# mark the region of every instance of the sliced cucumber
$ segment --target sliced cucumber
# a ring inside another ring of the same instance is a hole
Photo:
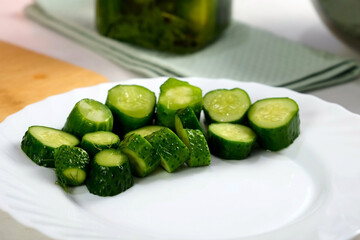
[[[175,128],[175,115],[177,110],[184,108],[188,106],[192,108],[197,118],[200,118],[200,114],[203,106],[202,91],[201,89],[195,86],[191,85],[187,82],[183,81],[173,78],[169,78],[168,80],[163,83],[160,87],[160,93],[159,100],[157,104],[157,124],[168,127],[174,130]]]
[[[190,156],[186,163],[189,167],[193,167],[206,166],[210,165],[211,161],[211,156],[209,148],[205,137],[201,131],[197,129],[184,129],[184,135],[181,135],[181,139],[185,144],[188,148],[190,153]]]
[[[100,131],[112,131],[113,125],[113,116],[111,112],[107,106],[95,100],[91,99],[85,98],[76,103],[74,107],[70,113],[62,130],[70,133],[80,138],[87,133],[91,132]]]
[[[193,108],[187,107],[186,108],[178,110],[176,113],[175,118],[175,128],[176,132],[181,139],[184,139],[186,136],[186,132],[185,134],[184,129],[197,129],[201,131],[204,135],[205,137],[205,133],[200,124],[199,120],[196,116],[192,109]]]
[[[80,146],[88,153],[91,158],[97,153],[102,150],[110,148],[118,148],[119,144],[120,144],[120,140],[119,136],[112,132],[104,131],[98,131],[96,132],[88,133],[83,136]]]
[[[182,165],[183,165],[185,161],[189,159],[189,151],[185,144],[181,140],[173,131],[168,128],[164,128],[145,137],[151,144],[155,148],[157,153],[160,157],[161,161],[161,166],[169,173],[173,172]]]
[[[125,138],[121,143],[120,148],[122,152],[126,154],[130,161],[130,164],[133,175],[140,177],[144,177],[148,175],[152,172],[159,166],[160,162],[160,158],[157,154],[154,148],[144,137],[137,133],[133,133]]]
[[[274,151],[277,151],[287,147],[300,135],[300,129],[299,108],[297,103],[293,99],[287,98],[267,98],[255,102],[250,108],[248,112],[248,117],[251,128],[255,131],[259,138],[259,143],[263,148]]]
[[[238,160],[243,159],[249,156],[251,152],[256,141],[256,134],[248,127],[243,125],[230,123],[214,123],[209,125],[208,132],[208,142],[211,153],[221,158],[226,159],[231,159]]]
[[[232,89],[219,89],[208,92],[204,97],[204,108],[205,118],[208,123],[221,122],[241,123],[245,119],[246,113],[250,106],[251,102],[247,92],[242,89],[238,88]]]
[[[56,172],[58,179],[59,184],[66,189],[66,186],[76,186],[81,185],[85,182],[87,174],[87,170],[90,160],[89,156],[86,151],[81,148],[77,147],[72,147],[63,145],[56,149],[55,150],[54,155]]]
[[[132,186],[134,182],[131,173],[129,162],[127,156],[119,150],[111,149],[105,149],[96,154],[93,160],[90,164],[90,168],[88,174],[86,185],[90,193],[101,196],[113,196],[118,194],[126,190]]]
[[[164,126],[154,125],[148,125],[134,130],[127,133],[124,137],[125,139],[128,135],[129,136],[134,133],[135,133],[139,134],[144,137],[151,134],[156,131],[160,130],[160,129],[164,128]]]
[[[74,136],[70,134],[60,130],[52,128],[41,126],[30,126],[23,137],[21,144],[21,148],[26,155],[33,161],[37,164],[41,166],[48,167],[54,167],[54,150],[62,145],[75,146],[79,144],[79,140]]]
[[[156,102],[156,97],[154,93],[148,89],[144,87],[136,85],[117,85],[108,91],[106,105],[110,108],[114,115],[115,121],[115,127],[114,131],[122,136],[128,132],[146,125],[151,125],[155,108]]]

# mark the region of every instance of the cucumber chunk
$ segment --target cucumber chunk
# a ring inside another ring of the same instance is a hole
[[[238,88],[232,89],[219,89],[208,92],[204,97],[204,108],[205,118],[207,123],[222,122],[241,123],[245,120],[246,113],[250,106],[251,102],[247,92],[242,89]]]
[[[100,196],[113,196],[125,191],[132,186],[134,182],[131,173],[129,162],[127,156],[119,150],[113,149],[105,149],[96,154],[93,160],[90,164],[90,168],[88,174],[86,185],[90,193]]]
[[[256,134],[248,127],[243,125],[230,123],[214,123],[209,125],[208,132],[208,142],[211,153],[221,158],[226,159],[230,159],[239,160],[244,159],[249,156],[251,152],[256,141]]]
[[[126,154],[129,159],[132,172],[134,176],[140,177],[144,177],[148,175],[152,172],[159,166],[160,162],[160,157],[156,154],[156,150],[154,148],[144,137],[137,133],[133,133],[125,138],[121,143],[120,146],[121,151]]]
[[[211,156],[209,148],[205,137],[201,131],[197,129],[184,129],[184,134],[181,134],[181,139],[185,144],[188,148],[190,153],[190,156],[186,163],[189,167],[193,167],[206,166],[210,165],[211,161]]]
[[[165,128],[164,126],[154,125],[148,125],[134,130],[127,133],[124,137],[125,139],[128,135],[129,136],[134,133],[140,134],[140,135],[144,137],[153,133],[163,128]]]
[[[153,120],[153,116],[155,109],[156,101],[156,97],[154,93],[148,89],[144,87],[136,85],[117,85],[109,90],[107,95],[106,104],[110,109],[114,115],[115,123],[115,127],[114,131],[122,136],[128,132],[146,125],[151,125]]]
[[[157,124],[167,127],[175,131],[175,115],[177,110],[184,108],[188,106],[192,108],[197,118],[200,118],[200,114],[203,106],[202,91],[201,89],[195,86],[191,85],[187,82],[183,81],[173,78],[169,78],[168,80],[163,83],[160,87],[160,93],[159,100],[157,104]]]
[[[151,134],[145,137],[151,144],[155,148],[157,153],[160,157],[161,161],[161,166],[169,173],[173,172],[182,165],[183,165],[185,161],[189,159],[189,151],[185,144],[181,140],[173,131],[168,128],[164,128]]]
[[[56,149],[55,150],[54,154],[56,174],[58,178],[58,182],[65,190],[67,186],[76,186],[81,185],[85,182],[87,174],[87,170],[90,160],[89,156],[86,151],[81,148],[77,147],[72,147],[63,145]]]
[[[54,150],[62,145],[75,146],[79,144],[78,138],[70,134],[60,130],[43,126],[30,126],[23,137],[21,144],[21,148],[26,155],[33,161],[37,164],[41,166],[48,167],[54,167]]]
[[[111,112],[106,105],[95,100],[91,99],[85,98],[76,103],[74,107],[70,113],[62,130],[70,133],[80,138],[87,133],[91,132],[100,131],[112,131],[113,125],[113,116]]]
[[[176,113],[175,118],[175,129],[178,136],[182,139],[186,138],[186,134],[183,129],[196,129],[201,131],[204,135],[205,137],[205,133],[200,124],[199,120],[196,116],[192,109],[193,108],[187,107],[186,108],[178,110]]]
[[[287,147],[300,135],[300,127],[299,108],[297,103],[292,99],[284,97],[286,98],[268,98],[257,101],[251,106],[248,112],[248,117],[251,128],[255,131],[259,138],[259,144],[265,149],[273,151],[277,151]]]
[[[81,141],[80,146],[88,153],[91,158],[97,153],[102,150],[110,148],[118,148],[119,144],[120,144],[120,140],[119,136],[114,133],[106,131],[98,131],[96,132],[88,133],[84,135]]]

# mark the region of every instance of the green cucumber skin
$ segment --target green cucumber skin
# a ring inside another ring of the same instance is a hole
[[[211,164],[211,156],[207,141],[205,137],[201,131],[197,129],[185,129],[185,130],[188,140],[187,142],[189,143],[188,148],[189,148],[190,156],[186,163],[189,167],[194,167],[207,166]]]
[[[85,134],[81,141],[80,146],[89,154],[90,158],[92,158],[94,157],[96,153],[100,152],[102,150],[111,148],[116,149],[119,147],[120,143],[120,138],[116,135],[117,136],[117,140],[113,143],[109,145],[103,144],[97,144],[87,140],[87,139],[84,138],[86,134]]]
[[[105,197],[108,196],[114,196],[120,193],[125,191],[134,185],[134,181],[131,172],[129,161],[127,159],[121,166],[109,167],[99,165],[96,161],[91,161],[86,182],[86,186],[90,193],[96,195]]]
[[[188,83],[189,82],[179,80],[174,78],[170,78],[160,86],[160,93],[159,100],[157,104],[156,115],[156,124],[167,127],[175,131],[174,121],[176,112],[180,109],[190,106],[199,120],[203,105],[202,90],[199,88]],[[188,104],[188,105],[173,109],[168,108],[165,104],[161,104],[161,99],[163,94],[170,89],[176,87],[183,87],[181,86],[191,87],[197,100],[193,102]]]
[[[178,121],[180,121],[183,129],[196,129],[200,130],[205,136],[205,132],[201,126],[198,118],[192,109],[193,108],[187,107],[186,108],[178,110],[175,117],[175,122]],[[176,125],[175,123],[175,126],[176,132],[180,131]]]
[[[107,100],[106,105],[109,107],[113,114],[114,118],[114,127],[113,131],[119,135],[119,136],[123,136],[127,133],[131,131],[147,125],[152,125],[153,122],[155,107],[153,112],[142,118],[135,118],[127,115],[118,110],[117,108],[112,105]]]
[[[286,124],[280,127],[276,128],[270,128],[268,129],[259,127],[255,124],[249,119],[249,125],[257,135],[258,142],[261,147],[267,150],[274,151],[278,151],[283,149],[291,145],[300,134],[300,123],[299,112],[296,112],[293,118]]]
[[[64,145],[60,147],[55,149],[54,155],[56,172],[59,182],[68,186],[77,186],[81,185],[86,181],[78,182],[65,176],[63,173],[66,169],[73,168],[79,169],[86,173],[87,173],[90,160],[89,156],[86,151],[81,148],[77,147],[72,147]]]
[[[229,123],[242,124],[246,124],[247,122],[247,113],[251,105],[251,101],[249,96],[247,92],[245,90],[238,88],[234,88],[232,89],[218,89],[210,91],[204,95],[204,99],[205,99],[207,95],[217,91],[220,90],[232,91],[233,90],[240,90],[244,92],[247,96],[249,100],[249,106],[248,108],[240,118],[232,121],[227,122]],[[216,120],[211,117],[211,114],[209,110],[204,106],[203,109],[204,113],[205,121],[207,124],[216,123],[221,123],[221,122]]]
[[[53,168],[55,167],[54,156],[54,151],[56,148],[51,147],[43,145],[40,141],[30,134],[28,129],[24,135],[22,140],[21,143],[21,148],[26,155],[35,163],[40,166],[46,167]],[[79,140],[78,142],[75,146],[79,144]],[[75,135],[74,138],[76,138]]]
[[[256,142],[256,138],[251,142],[241,142],[226,140],[218,136],[212,132],[209,127],[208,136],[208,144],[211,154],[212,154],[220,158],[230,160],[241,160],[247,158],[251,153],[254,147]]]
[[[79,109],[78,105],[81,100],[77,103],[76,103],[74,107],[70,113],[62,130],[66,132],[68,132],[78,137],[78,138],[82,138],[86,133],[100,131],[112,131],[114,119],[110,110],[107,106],[97,101],[90,99],[84,99],[82,100],[89,101],[94,101],[104,106],[109,117],[107,121],[101,122],[102,123],[92,121],[84,118]]]
[[[139,134],[134,133],[134,134],[128,136],[121,142],[120,149],[124,154],[126,154],[129,159],[131,170],[133,175],[139,177],[146,177],[156,169],[160,164],[160,157],[156,154],[156,150],[154,148],[144,137]],[[132,156],[133,154],[142,160],[146,168],[142,168]]]
[[[157,154],[160,156],[161,160],[160,164],[169,173],[173,172],[187,161],[189,157],[189,151],[186,145],[179,138],[173,131],[168,128],[164,128],[145,137],[152,145],[156,150]]]

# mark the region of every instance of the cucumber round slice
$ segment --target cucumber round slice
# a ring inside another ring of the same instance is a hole
[[[246,113],[250,106],[251,102],[247,92],[242,89],[238,88],[232,89],[219,89],[208,92],[204,97],[204,108],[205,118],[208,123],[220,122],[241,123],[245,120]]]
[[[264,148],[273,151],[277,151],[287,147],[300,135],[300,127],[299,108],[297,103],[292,99],[284,97],[286,98],[268,98],[257,101],[251,106],[248,112],[248,117],[251,128],[255,131],[258,136],[259,144]]]
[[[182,165],[183,165],[185,161],[189,159],[189,151],[185,144],[181,140],[173,131],[168,128],[164,128],[151,134],[145,137],[151,144],[155,148],[156,152],[160,157],[161,161],[161,166],[169,173],[173,172]]]
[[[125,138],[121,143],[120,148],[122,152],[126,154],[129,159],[132,172],[134,176],[140,177],[144,177],[148,175],[152,172],[159,166],[160,162],[160,157],[156,154],[156,150],[154,148],[144,137],[137,133],[133,133]]]
[[[186,138],[186,134],[183,129],[196,129],[201,131],[204,135],[205,137],[205,133],[200,124],[199,120],[196,116],[194,112],[191,107],[186,107],[186,108],[178,110],[176,113],[175,118],[175,128],[176,132],[181,139],[182,139]]]
[[[249,156],[251,152],[256,141],[256,134],[248,127],[243,125],[230,123],[214,123],[209,125],[208,132],[208,142],[211,153],[221,158],[226,159],[230,159],[239,160],[244,159]]]
[[[144,137],[148,135],[152,134],[152,133],[162,129],[162,128],[166,128],[164,126],[154,125],[148,125],[134,130],[127,133],[124,137],[125,138],[126,138],[131,135],[135,133],[139,134]]]
[[[113,196],[125,191],[132,186],[134,182],[131,173],[129,162],[127,156],[119,150],[111,149],[105,149],[96,154],[93,160],[90,164],[90,168],[88,174],[86,185],[90,193],[100,196]]]
[[[115,120],[115,126],[114,131],[118,133],[121,137],[128,132],[146,125],[151,125],[153,120],[153,116],[155,109],[156,101],[156,97],[154,93],[148,89],[144,87],[136,85],[117,85],[109,90],[107,95],[106,104],[110,109],[113,113]]]
[[[30,126],[23,137],[21,144],[21,148],[26,155],[33,161],[37,164],[41,166],[48,167],[54,167],[54,150],[62,145],[75,146],[79,144],[78,138],[66,132],[56,129],[43,126]]]
[[[190,153],[190,156],[186,163],[189,167],[193,167],[206,166],[210,165],[211,161],[211,156],[209,148],[205,137],[201,131],[197,129],[184,129],[184,135],[180,135],[182,140],[188,148]]]
[[[76,186],[81,185],[85,182],[87,174],[87,170],[90,160],[89,156],[86,151],[78,147],[72,147],[63,145],[55,150],[54,155],[56,172],[58,179],[59,184],[66,189],[66,186]]]
[[[110,148],[118,148],[119,144],[120,144],[120,140],[119,136],[112,132],[104,131],[98,131],[96,132],[88,133],[84,135],[81,141],[80,146],[88,153],[91,158],[97,153],[102,150]]]
[[[157,106],[157,124],[168,127],[175,130],[175,115],[177,110],[184,108],[188,106],[192,108],[197,118],[200,118],[200,114],[203,106],[202,91],[201,89],[195,86],[191,85],[187,82],[183,81],[173,78],[169,78],[168,80],[163,83],[160,87],[160,93],[159,100]]]
[[[100,131],[112,131],[113,125],[113,116],[111,112],[107,106],[95,100],[86,98],[87,99],[83,99],[76,103],[74,107],[70,113],[62,130],[70,133],[80,138],[87,133],[91,132]]]

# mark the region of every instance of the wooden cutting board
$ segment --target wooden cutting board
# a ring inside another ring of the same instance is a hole
[[[66,92],[75,88],[89,86],[109,81],[106,78],[96,73],[80,67],[43,55],[13,45],[5,42],[0,41],[0,122],[4,120],[7,116],[20,110],[27,105],[41,100],[52,95]]]

